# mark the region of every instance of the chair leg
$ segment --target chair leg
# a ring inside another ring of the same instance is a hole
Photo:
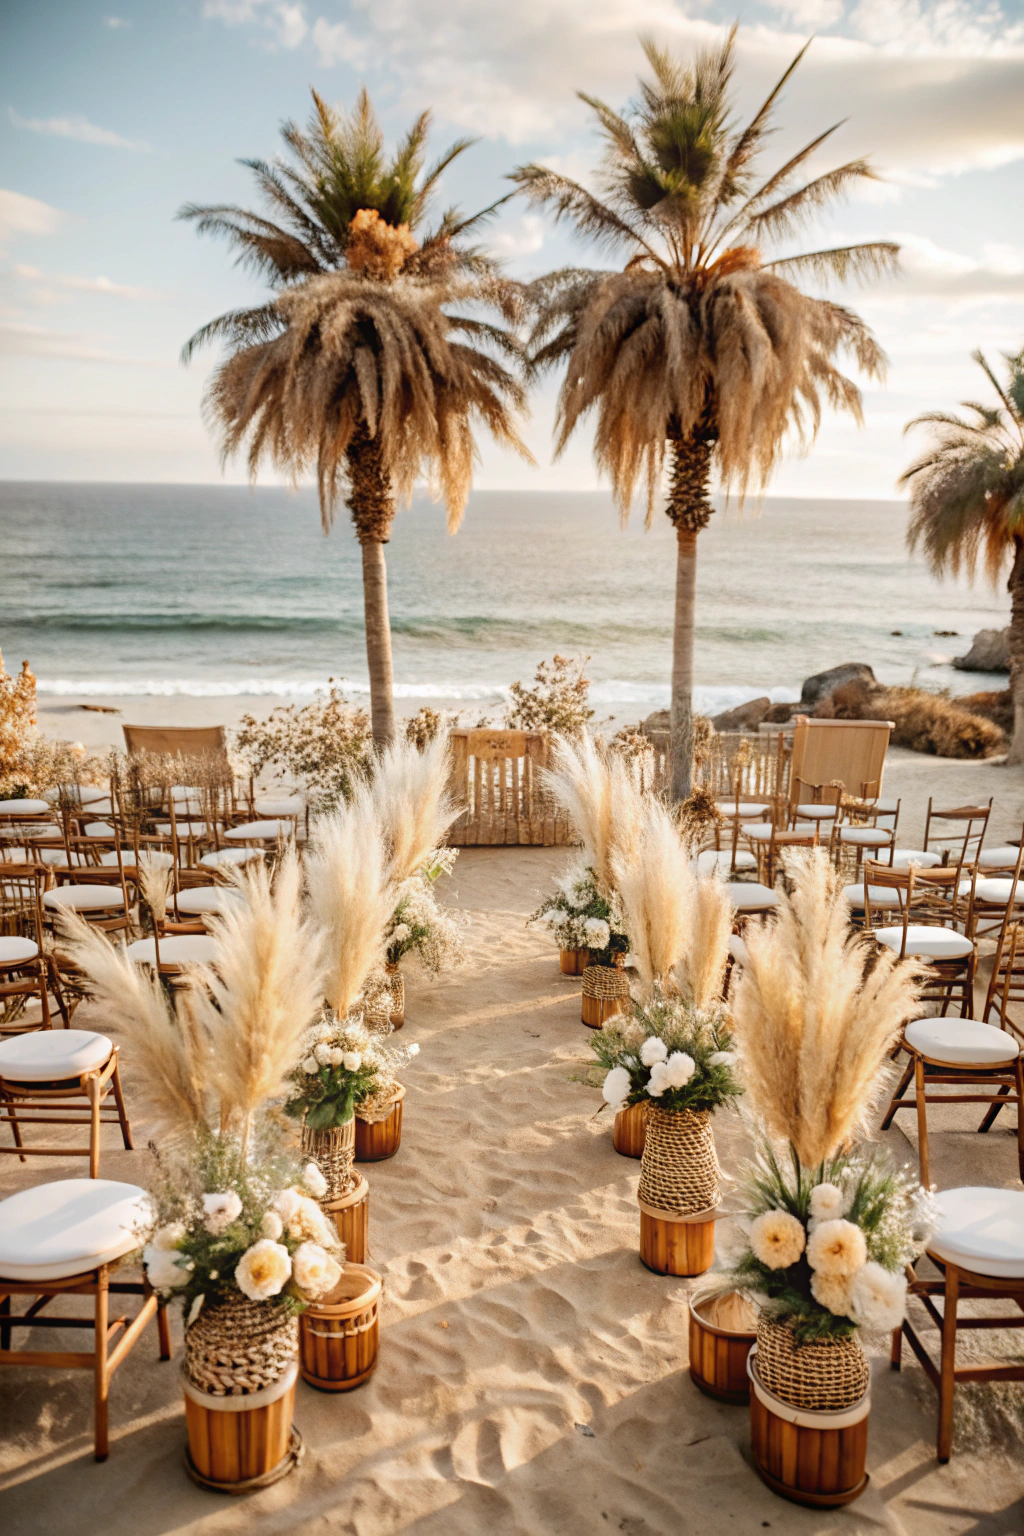
[[[97,1461],[106,1460],[109,1453],[109,1375],[107,1366],[109,1313],[108,1275],[105,1265],[99,1272],[99,1278],[95,1301],[94,1419],[94,1456]]]
[[[955,1382],[955,1356],[959,1286],[959,1272],[954,1264],[947,1264],[945,1281],[939,1390],[939,1414],[937,1444],[937,1455],[940,1462],[945,1463],[949,1461],[951,1453]]]
[[[1024,1184],[1024,1063],[1019,1056],[1016,1065],[1017,1116],[1018,1130],[1017,1134],[1019,1175]]]
[[[101,1095],[98,1078],[95,1074],[90,1074],[83,1082],[90,1106],[89,1159],[90,1178],[97,1179],[99,1175],[100,1137],[101,1133],[100,1118]]]
[[[0,1301],[0,1349],[6,1351],[10,1350],[12,1330],[8,1320],[11,1314],[11,1296],[4,1296]]]
[[[157,1310],[157,1322],[160,1357],[162,1361],[171,1359],[170,1336],[166,1304],[160,1300]]]
[[[1000,1111],[1006,1104],[1006,1099],[1011,1091],[1009,1084],[1002,1084],[998,1090],[998,1098],[987,1112],[979,1128],[979,1133],[987,1133],[995,1121]]]
[[[914,1063],[915,1059],[912,1055],[902,1078],[894,1094],[888,1110],[881,1126],[882,1131],[888,1129],[890,1125],[907,1086],[914,1072]]]
[[[920,1056],[915,1055],[913,1063],[915,1075],[915,1091],[918,1133],[919,1175],[921,1185],[926,1189],[930,1188],[928,1144],[927,1139],[927,1114],[925,1092],[925,1079],[924,1062]]]
[[[893,1370],[900,1371],[901,1367],[903,1334],[903,1327],[902,1322],[899,1327],[893,1331],[891,1341],[891,1348],[890,1365]]]
[[[38,963],[40,1002],[41,1000],[42,1029],[49,1031],[52,1027],[49,1005],[45,963],[41,958]]]
[[[116,1059],[112,1079],[112,1086],[118,1114],[125,1150],[134,1150],[134,1146],[119,1074],[119,1063]]]

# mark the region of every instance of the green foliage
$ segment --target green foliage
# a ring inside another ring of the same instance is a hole
[[[394,1086],[396,1070],[418,1052],[419,1046],[388,1047],[379,1034],[369,1032],[359,1018],[339,1020],[326,1010],[322,1020],[305,1033],[300,1061],[291,1075],[292,1090],[284,1112],[315,1130],[327,1130],[347,1123],[360,1105],[384,1098]]]

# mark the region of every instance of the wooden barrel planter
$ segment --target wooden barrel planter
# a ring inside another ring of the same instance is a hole
[[[659,1274],[686,1277],[693,1277],[705,1273],[714,1262],[715,1218],[706,1214],[696,1217],[671,1215],[641,1205],[640,1259],[647,1268]]]
[[[776,1493],[800,1505],[829,1508],[851,1503],[865,1491],[869,1481],[866,1464],[870,1399],[870,1391],[846,1409],[816,1411],[791,1407],[764,1386],[757,1369],[757,1345],[749,1354],[751,1441],[755,1466],[763,1481]]]
[[[600,1028],[607,1019],[618,1013],[626,1011],[630,998],[629,983],[622,966],[618,964],[612,966],[602,966],[588,965],[583,972],[582,981],[581,1022],[591,1028]]]
[[[646,1267],[660,1274],[691,1277],[704,1273],[714,1261],[715,1216],[720,1202],[719,1170],[708,1110],[668,1110],[648,1101],[647,1122],[638,1193],[641,1214],[640,1257]]]
[[[726,1403],[743,1404],[748,1402],[750,1394],[747,1357],[756,1340],[756,1316],[748,1326],[726,1326],[727,1316],[713,1317],[716,1309],[726,1315],[734,1298],[743,1311],[751,1307],[751,1303],[735,1292],[726,1293],[707,1291],[692,1297],[689,1304],[689,1371],[694,1384],[704,1393]]]
[[[646,1139],[647,1121],[647,1102],[642,1102],[616,1112],[613,1123],[613,1146],[615,1151],[624,1156],[638,1159],[643,1156]]]
[[[354,1264],[363,1264],[369,1256],[368,1234],[369,1188],[367,1180],[361,1176],[356,1176],[356,1182],[348,1192],[336,1199],[323,1202],[323,1209],[332,1218],[337,1229],[340,1241],[344,1244],[347,1260]]]
[[[185,1466],[195,1482],[208,1489],[240,1495],[268,1486],[291,1472],[302,1456],[302,1441],[292,1424],[298,1367],[293,1360],[276,1382],[253,1393],[237,1396],[214,1396],[199,1389],[183,1374],[188,1442]]]
[[[560,968],[561,974],[573,976],[582,975],[589,964],[590,951],[587,947],[583,949],[561,949],[559,953]]]
[[[312,1304],[299,1318],[300,1367],[303,1380],[319,1390],[337,1392],[350,1390],[364,1383],[376,1368],[379,1351],[379,1302],[382,1290],[382,1278],[376,1271],[363,1265],[346,1263],[340,1282],[327,1296]]]
[[[403,1028],[405,1020],[405,987],[404,976],[398,965],[386,967],[388,986],[392,1000],[390,1015],[390,1023],[395,1030]]]
[[[405,1086],[397,1084],[392,1095],[392,1107],[384,1120],[372,1122],[361,1119],[357,1110],[356,1119],[355,1162],[367,1162],[384,1160],[395,1155],[399,1149],[401,1138],[403,1101],[406,1093]]]

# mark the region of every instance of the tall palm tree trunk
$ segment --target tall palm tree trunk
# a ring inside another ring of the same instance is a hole
[[[673,440],[667,512],[677,531],[676,587],[670,717],[671,794],[674,800],[684,800],[692,790],[693,754],[693,711],[692,706],[697,557],[697,535],[707,524],[714,510],[709,495],[713,441],[703,435]]]
[[[370,687],[372,733],[375,746],[384,747],[393,739],[395,732],[392,656],[384,546],[388,541],[395,508],[389,472],[384,464],[379,443],[361,423],[346,453],[350,487],[348,502],[362,550],[365,634]]]
[[[1014,536],[1014,559],[1007,586],[1011,596],[1011,615],[1009,641],[1010,685],[1014,714],[1013,735],[1007,761],[1012,764],[1024,764],[1024,537]]]

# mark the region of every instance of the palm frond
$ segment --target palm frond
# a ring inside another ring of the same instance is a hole
[[[756,240],[786,238],[814,215],[844,194],[851,182],[859,180],[877,181],[881,179],[867,160],[857,159],[826,173],[766,207],[758,207],[744,219],[741,226],[743,234]]]
[[[576,182],[543,166],[534,164],[517,168],[510,176],[532,205],[553,207],[556,223],[565,218],[571,219],[581,234],[611,248],[638,247],[660,266],[665,264],[635,226]]]
[[[773,260],[764,264],[765,269],[786,276],[798,276],[806,272],[823,281],[833,279],[844,282],[856,279],[862,281],[898,273],[900,246],[891,242],[870,242],[847,247],[825,249]]]

